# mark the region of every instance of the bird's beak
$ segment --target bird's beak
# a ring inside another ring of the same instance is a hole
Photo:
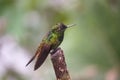
[[[67,25],[67,29],[68,28],[75,26],[77,24],[69,24],[71,25]]]

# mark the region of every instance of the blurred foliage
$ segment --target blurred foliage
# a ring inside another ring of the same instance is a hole
[[[120,63],[120,36],[119,38],[120,32],[120,0],[0,0],[0,37],[7,35],[11,35],[12,36],[18,41],[19,45],[26,49],[27,50],[32,53],[31,56],[32,56],[36,49],[39,44],[39,43],[43,36],[51,27],[52,26],[59,22],[62,22],[66,24],[76,24],[76,26],[66,30],[64,40],[61,46],[65,53],[68,66],[70,73],[72,78],[73,76],[73,80],[88,80],[108,80],[104,78],[107,73],[107,71],[111,70],[112,68],[116,68],[118,72],[119,71]],[[97,72],[94,78],[89,78],[87,79],[87,76],[83,77],[84,74],[87,67],[92,66],[96,67],[95,69]],[[17,77],[19,75],[13,75]],[[8,79],[2,79],[5,80],[10,80]],[[19,80],[24,80],[22,79],[16,79]],[[49,63],[47,66],[49,67]],[[12,73],[10,75],[14,73],[12,71]]]

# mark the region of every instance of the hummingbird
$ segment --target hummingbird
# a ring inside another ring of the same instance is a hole
[[[50,52],[53,51],[58,48],[58,47],[62,42],[64,37],[64,33],[66,29],[74,25],[75,24],[69,25],[67,26],[62,23],[57,23],[56,25],[52,27],[50,31],[44,36],[38,48],[37,49],[36,53],[35,54],[26,65],[27,66],[36,58],[37,59],[34,67],[34,70],[37,70],[43,63],[47,57]]]

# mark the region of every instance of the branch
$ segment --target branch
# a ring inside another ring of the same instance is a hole
[[[62,48],[57,48],[55,51],[51,52],[51,59],[54,69],[56,76],[57,80],[71,80],[70,77],[70,76],[67,69],[67,65],[66,64],[64,55],[63,50],[60,49]]]

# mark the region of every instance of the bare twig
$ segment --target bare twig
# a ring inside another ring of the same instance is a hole
[[[64,55],[63,50],[60,49],[62,48],[58,48],[53,52],[51,52],[51,61],[52,61],[55,72],[57,80],[71,80],[68,72],[66,64]]]

